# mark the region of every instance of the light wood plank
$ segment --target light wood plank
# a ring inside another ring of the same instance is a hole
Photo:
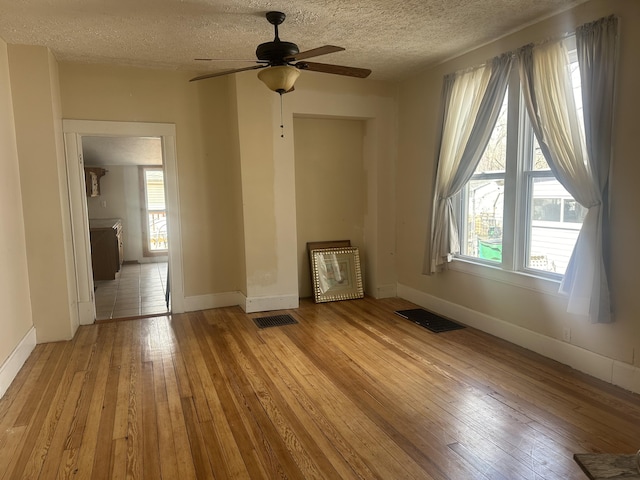
[[[171,358],[164,358],[163,363],[165,375],[165,383],[167,390],[167,400],[171,422],[170,426],[165,424],[165,428],[170,428],[170,431],[163,434],[166,437],[172,437],[174,442],[176,457],[176,462],[180,478],[195,478],[195,467],[189,441],[182,403],[182,398],[190,398],[188,397],[182,397],[179,390],[175,364],[176,357],[172,356]]]
[[[74,418],[77,416],[79,399],[84,386],[87,375],[85,371],[77,371],[74,375],[60,412],[56,427],[53,432],[44,460],[40,474],[41,478],[53,478],[57,475],[68,434],[72,426]]]
[[[121,370],[121,366],[111,366],[108,371],[107,375],[104,398],[101,412],[98,414],[100,419],[94,452],[88,449],[82,452],[87,460],[93,455],[93,467],[90,472],[87,465],[81,471],[89,473],[97,480],[111,478],[112,466],[115,462],[115,455],[112,449],[114,445],[113,438],[118,399],[118,387]],[[121,464],[123,459],[118,459]]]
[[[68,468],[78,478],[91,478],[94,462],[95,452],[98,445],[101,419],[109,417],[109,410],[105,403],[109,381],[110,361],[113,349],[116,328],[114,324],[105,324],[96,329],[99,334],[96,339],[96,364],[89,369],[87,384],[93,391],[83,392],[81,410],[81,417],[73,427],[67,445],[67,449],[76,454],[70,455]],[[109,440],[111,436],[109,431]]]
[[[142,438],[143,430],[142,422],[143,418],[142,411],[142,387],[141,372],[143,367],[142,360],[142,344],[145,339],[141,336],[143,322],[131,322],[133,326],[132,333],[132,344],[129,368],[130,371],[128,389],[127,432],[125,439],[127,444],[126,453],[126,474],[127,478],[133,478],[137,479],[142,478],[142,472],[144,468],[143,442]]]
[[[159,438],[157,422],[157,407],[155,395],[154,376],[154,368],[151,362],[147,361],[143,363],[141,372],[142,382],[142,396],[140,400],[142,426],[140,433],[142,444],[143,455],[142,466],[142,478],[153,480],[161,478],[160,464],[159,460]]]
[[[193,398],[181,398],[182,410],[184,417],[190,444],[192,456],[196,474],[196,478],[214,478],[205,443],[202,427],[197,418],[196,409]]]

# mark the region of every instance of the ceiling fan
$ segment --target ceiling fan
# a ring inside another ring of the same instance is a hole
[[[249,70],[262,69],[258,74],[259,79],[269,88],[281,95],[292,90],[295,82],[299,75],[301,70],[306,70],[360,78],[366,78],[372,71],[368,69],[327,64],[305,61],[309,58],[346,50],[342,47],[327,45],[301,52],[295,43],[280,40],[277,27],[284,22],[286,16],[283,12],[271,11],[266,13],[266,20],[274,26],[275,34],[274,40],[260,44],[256,49],[257,65],[225,71],[206,74],[196,77],[189,81],[194,81],[216,77]]]

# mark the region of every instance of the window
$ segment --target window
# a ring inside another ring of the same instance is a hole
[[[427,243],[423,274],[434,274],[445,268],[453,258],[467,257],[475,262],[457,262],[460,269],[484,276],[499,278],[546,289],[551,282],[532,282],[526,275],[504,276],[501,271],[525,272],[560,281],[557,292],[568,295],[567,311],[573,314],[587,315],[595,322],[612,322],[609,286],[607,281],[609,233],[605,227],[608,223],[609,172],[612,161],[611,140],[613,133],[614,101],[618,32],[618,18],[611,16],[577,27],[574,38],[526,45],[513,52],[503,54],[480,66],[446,75],[442,87],[441,125],[437,172],[435,176],[430,238]],[[506,114],[506,147],[499,147],[504,153],[504,168],[489,157],[492,149],[487,147],[490,137],[496,150],[503,128]],[[551,162],[550,168],[539,153],[532,130],[546,141],[540,145]],[[580,39],[580,48],[570,60],[568,44],[576,37]],[[590,79],[584,85],[580,82],[576,60],[579,55],[579,69]],[[589,205],[586,215],[571,195],[579,197],[581,205]],[[518,62],[521,85],[514,73],[513,62]],[[588,144],[583,130],[587,114],[588,118]],[[500,123],[495,124],[505,101],[506,105]],[[580,101],[583,93],[586,101],[583,114]],[[564,266],[560,261],[570,253],[569,262]],[[482,265],[490,265],[497,268],[487,269]],[[574,193],[563,190],[560,183]]]
[[[164,180],[163,171],[161,167],[141,167],[141,177],[143,201],[144,206],[142,223],[143,231],[143,248],[144,256],[166,255],[168,250],[168,241],[166,223],[166,210]]]
[[[487,146],[473,175],[456,198],[461,257],[472,258],[476,261],[516,271],[534,271],[538,276],[558,277],[565,272],[587,210],[576,202],[555,177],[541,151],[528,119],[521,96],[518,76],[516,71],[511,77],[498,119]],[[576,106],[580,118],[582,114],[579,68],[574,48],[570,55],[570,66]]]

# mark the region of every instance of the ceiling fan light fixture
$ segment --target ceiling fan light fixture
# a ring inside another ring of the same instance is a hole
[[[295,67],[287,65],[280,65],[262,69],[258,73],[258,77],[269,89],[282,95],[293,88],[295,82],[300,74],[300,71]]]

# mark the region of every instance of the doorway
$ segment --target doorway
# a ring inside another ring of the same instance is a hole
[[[169,313],[170,298],[167,281],[169,244],[167,234],[165,190],[164,185],[164,166],[161,137],[82,136],[82,156],[86,172],[98,172],[100,176],[94,183],[93,188],[87,189],[87,204],[93,272],[96,320],[106,320],[164,314]],[[90,177],[85,173],[86,184]]]
[[[127,317],[166,312],[169,299],[166,294],[170,285],[170,312],[177,313],[184,311],[183,302],[181,252],[175,147],[175,125],[159,124],[65,120],[63,124],[64,130],[74,255],[76,269],[78,305],[80,324],[92,323],[96,319],[105,319],[105,302],[115,304],[116,296],[127,300],[127,306],[111,312],[109,318]],[[141,208],[141,183],[139,171],[149,166],[162,171],[166,205],[163,219],[166,250],[145,256],[143,237],[145,208]],[[90,217],[95,224],[95,219],[121,221],[123,249],[122,266],[116,278],[94,279],[91,257],[91,236]],[[101,180],[100,195],[88,196],[85,187],[85,166],[106,170]],[[134,297],[147,306],[132,307]],[[156,278],[159,283],[153,287],[147,283]],[[111,288],[111,299],[102,297]]]

